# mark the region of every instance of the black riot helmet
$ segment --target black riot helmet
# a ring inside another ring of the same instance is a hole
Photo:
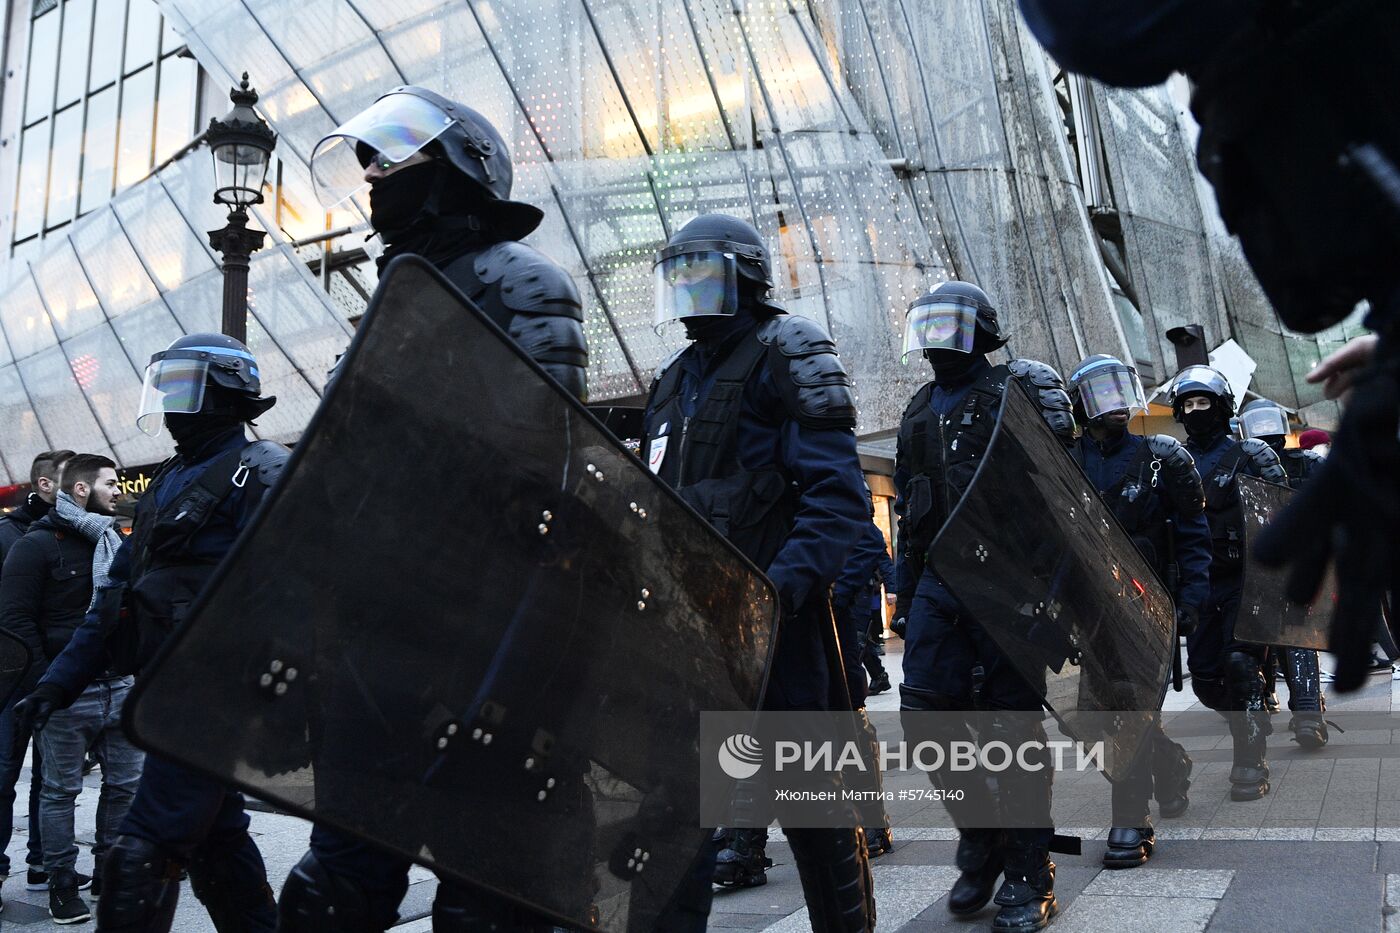
[[[774,284],[768,251],[758,233],[751,225],[737,218],[721,214],[705,214],[693,219],[673,235],[655,256],[656,308],[655,324],[658,328],[669,321],[732,316],[739,311],[741,295],[771,313],[781,313],[783,308],[766,296]]]
[[[1258,398],[1248,403],[1241,408],[1239,416],[1240,432],[1243,439],[1256,438],[1267,441],[1282,441],[1289,434],[1288,417],[1287,411],[1277,403],[1265,398]]]
[[[915,299],[908,309],[904,337],[902,360],[914,354],[943,351],[957,353],[983,355],[1003,346],[1009,337],[1000,324],[997,311],[987,294],[979,287],[967,282],[952,280],[939,284],[932,292]]]
[[[225,335],[216,333],[197,333],[179,337],[165,350],[153,354],[145,371],[140,409],[137,418],[138,428],[152,436],[158,435],[166,414],[193,414],[210,409],[213,396],[234,403],[248,421],[268,410],[276,401],[275,397],[262,398],[258,362],[243,343]]]
[[[494,126],[477,111],[419,86],[399,86],[379,98],[376,102],[336,128],[319,142],[312,154],[311,175],[319,201],[330,209],[365,188],[364,171],[372,159],[380,159],[386,169],[424,151],[447,165],[491,205],[493,226],[509,239],[520,239],[537,227],[544,213],[532,204],[510,200],[514,172],[508,147]]]
[[[1147,411],[1146,399],[1137,371],[1113,355],[1095,354],[1082,361],[1071,374],[1069,381],[1069,391],[1076,420],[1083,425],[1116,412],[1127,412],[1129,418]]]
[[[1182,404],[1187,397],[1204,395],[1213,398],[1212,410],[1218,412],[1222,422],[1227,421],[1234,413],[1234,395],[1228,380],[1220,371],[1205,365],[1192,365],[1183,370],[1173,381],[1167,393],[1167,402],[1172,408],[1175,420],[1182,422]]]

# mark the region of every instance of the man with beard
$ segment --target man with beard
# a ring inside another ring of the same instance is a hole
[[[529,203],[510,200],[513,172],[509,151],[495,127],[478,112],[423,88],[397,87],[323,139],[313,153],[312,176],[322,203],[329,209],[369,186],[370,222],[385,246],[379,267],[398,255],[415,254],[428,260],[571,394],[586,399],[587,354],[581,299],[568,273],[543,254],[518,241],[538,227],[544,213]],[[311,833],[310,848],[286,880],[279,902],[279,929],[285,933],[372,933],[392,926],[408,886],[409,860],[319,824]],[[497,930],[549,931],[554,925],[531,911],[442,878],[432,909],[435,931]]]
[[[1198,627],[1188,638],[1188,658],[1194,692],[1204,705],[1228,715],[1233,742],[1233,766],[1230,776],[1232,800],[1256,800],[1269,792],[1268,773],[1265,757],[1267,735],[1271,732],[1262,670],[1268,647],[1236,640],[1233,632],[1241,600],[1244,560],[1244,518],[1236,481],[1241,472],[1275,483],[1286,484],[1286,475],[1276,454],[1262,441],[1250,439],[1237,443],[1229,434],[1230,419],[1234,412],[1234,394],[1225,376],[1209,366],[1196,365],[1185,368],[1173,381],[1166,397],[1176,420],[1185,426],[1188,436],[1186,448],[1194,458],[1204,486],[1206,515],[1212,539],[1210,590]]]
[[[16,706],[17,716],[43,725],[55,711],[71,705],[110,665],[122,673],[141,672],[185,615],[256,509],[290,454],[284,446],[265,441],[249,442],[245,427],[275,404],[275,397],[262,398],[258,362],[241,342],[220,334],[201,333],[183,336],[152,357],[146,369],[138,427],[154,437],[164,424],[176,443],[176,455],[163,464],[137,505],[132,532],[114,556],[106,580],[94,578],[94,600],[87,616],[30,696]],[[260,852],[250,835],[242,794],[172,761],[154,754],[146,756],[139,786],[117,837],[100,868],[103,884],[97,925],[106,932],[165,933],[172,923],[183,869],[219,933],[272,931],[276,921],[275,905]]]
[[[1132,415],[1148,410],[1137,371],[1113,356],[1094,355],[1081,362],[1070,377],[1070,397],[1082,432],[1070,453],[1164,582],[1177,584],[1172,595],[1176,605],[1178,635],[1192,632],[1209,591],[1210,533],[1204,514],[1204,493],[1191,456],[1176,439],[1168,435],[1136,436],[1127,430]],[[1130,868],[1147,862],[1156,842],[1148,807],[1148,796],[1155,791],[1163,817],[1176,817],[1186,812],[1192,763],[1184,748],[1167,737],[1157,722],[1129,776],[1113,785],[1114,819],[1103,861],[1106,868]]]

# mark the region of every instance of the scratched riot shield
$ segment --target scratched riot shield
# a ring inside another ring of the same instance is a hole
[[[1124,774],[1163,700],[1175,644],[1174,608],[1168,591],[1015,380],[1008,382],[995,431],[983,462],[929,552],[933,567],[972,618],[984,628],[1020,674],[1040,693],[1067,733],[1084,743],[1104,741],[1106,771],[1115,779]]]
[[[0,709],[5,708],[14,697],[15,692],[22,682],[28,670],[31,659],[29,650],[20,638],[8,630],[0,629]]]
[[[401,258],[390,264],[337,377],[278,483],[152,671],[140,678],[129,722],[141,744],[305,817],[367,839],[435,870],[581,928],[651,931],[706,838],[698,817],[700,711],[757,709],[778,604],[772,586],[485,316],[421,259]]]
[[[1238,488],[1244,519],[1244,540],[1246,556],[1240,606],[1235,625],[1235,637],[1244,641],[1270,645],[1326,650],[1331,616],[1335,602],[1335,576],[1330,567],[1314,600],[1305,606],[1293,603],[1285,597],[1286,569],[1264,566],[1252,558],[1253,541],[1270,521],[1287,507],[1295,491],[1248,475],[1239,475]]]

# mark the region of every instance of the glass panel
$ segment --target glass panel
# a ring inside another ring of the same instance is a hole
[[[50,228],[73,218],[78,196],[82,113],[82,104],[76,104],[54,117],[54,134],[52,146],[52,158],[49,179],[48,208],[45,225]]]
[[[10,472],[9,481],[27,483],[29,467],[35,455],[51,447],[40,426],[15,366],[11,364],[0,367],[0,422],[6,426],[0,434],[0,451]]]
[[[86,213],[109,200],[112,194],[115,150],[117,87],[111,87],[89,98],[87,124],[83,152],[82,184],[80,210]]]
[[[35,410],[47,436],[57,445],[78,451],[113,455],[87,404],[81,399],[72,367],[60,347],[54,347],[17,364]]]
[[[93,286],[110,316],[114,317],[130,309],[156,299],[158,292],[119,225],[113,211],[105,208],[88,218],[73,231],[72,240]]]
[[[11,290],[0,302],[0,321],[3,325],[12,351],[17,359],[23,359],[57,342],[36,286],[25,268],[18,275]]]
[[[92,47],[89,80],[89,89],[101,88],[115,81],[118,76],[122,48],[121,41],[121,31],[115,27],[123,21],[126,0],[96,0],[96,13],[97,35]]]
[[[70,0],[65,4],[58,77],[57,106],[61,107],[78,99],[86,86],[89,56],[89,41],[92,25],[92,0]]]
[[[146,64],[154,61],[157,56],[160,33],[160,14],[154,0],[130,0],[128,16],[123,73],[127,75]]]
[[[192,231],[161,185],[153,182],[135,186],[116,200],[113,205],[131,242],[141,254],[148,269],[162,289],[172,291],[196,276],[215,267],[207,251]]]
[[[162,163],[193,138],[195,113],[198,66],[194,60],[172,56],[162,61],[157,99],[155,154],[156,165]]]
[[[166,17],[163,21],[161,44],[161,54],[164,55],[179,49],[185,45],[184,40],[177,34],[172,21]]]
[[[14,228],[14,237],[17,241],[39,233],[43,220],[47,171],[48,165],[50,124],[46,121],[23,132]]]
[[[117,187],[120,189],[139,180],[149,174],[151,167],[151,149],[154,119],[154,98],[155,68],[149,68],[139,74],[126,79],[122,86],[120,144],[118,160]]]
[[[33,21],[31,36],[28,79],[25,110],[25,120],[30,123],[51,111],[54,92],[60,21],[59,13],[55,9]]]
[[[108,326],[100,326],[64,344],[65,355],[75,379],[116,451],[118,462],[130,464],[151,462],[168,455],[169,438],[153,438],[138,430],[136,423],[142,384],[116,337]],[[69,404],[81,407],[82,401],[75,396]]]
[[[41,289],[55,330],[61,338],[66,339],[103,322],[102,310],[81,266],[71,243],[65,236],[52,241],[47,254],[34,264],[34,273]]]

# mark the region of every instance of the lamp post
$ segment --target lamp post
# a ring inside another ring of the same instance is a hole
[[[277,136],[252,109],[259,96],[249,85],[246,71],[239,87],[229,91],[234,108],[222,118],[212,118],[205,136],[214,160],[216,189],[213,202],[230,207],[227,226],[208,233],[210,245],[222,255],[223,286],[222,333],[246,343],[247,285],[250,255],[264,244],[265,232],[248,228],[248,207],[263,201],[262,188]]]

